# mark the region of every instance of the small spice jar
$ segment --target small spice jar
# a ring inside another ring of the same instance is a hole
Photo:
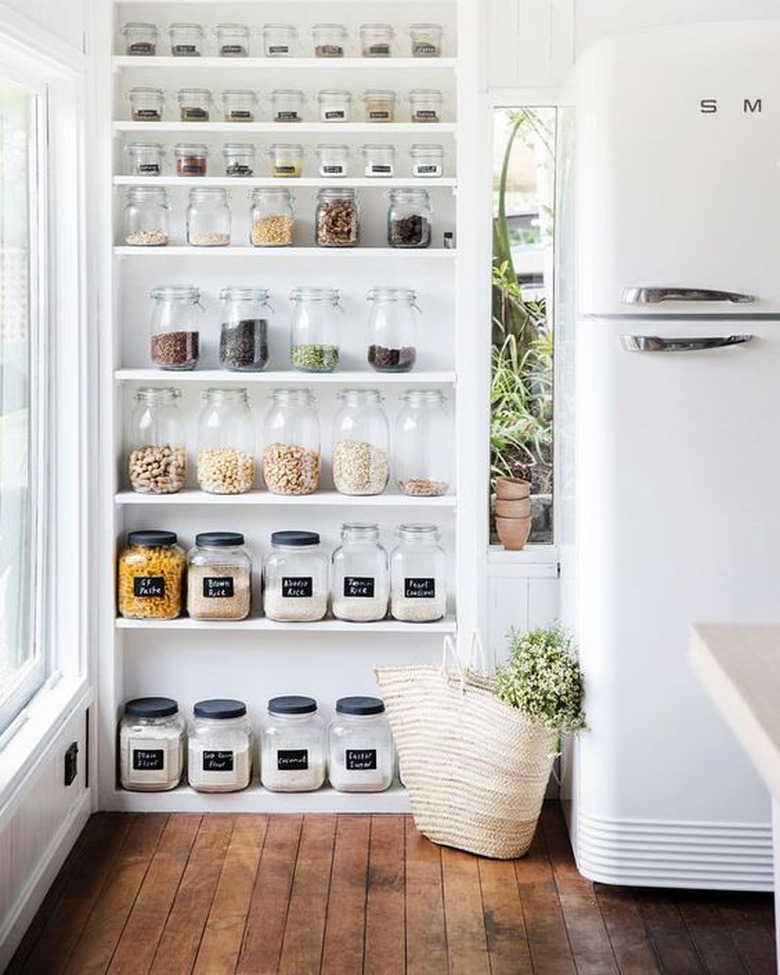
[[[421,497],[437,497],[448,493],[452,458],[452,434],[444,396],[440,390],[406,390],[401,396],[403,405],[397,417],[394,444],[395,472],[399,489],[405,495]]]
[[[348,90],[330,89],[323,89],[318,92],[319,116],[321,122],[348,122],[351,116],[352,96]]]
[[[409,93],[410,113],[411,122],[428,123],[437,123],[441,121],[443,96],[441,91],[434,89],[414,89]]]
[[[209,150],[205,144],[177,143],[174,147],[174,156],[176,160],[177,175],[182,177],[193,176],[199,177],[206,175]]]
[[[416,23],[409,26],[409,33],[411,40],[411,57],[425,58],[440,57],[442,49],[442,37],[443,31],[441,25],[433,23]]]
[[[342,545],[334,551],[332,562],[332,610],[335,618],[352,622],[366,622],[382,620],[387,614],[390,584],[387,553],[379,542],[379,526],[374,523],[347,523],[342,526],[341,535]]]
[[[222,23],[215,26],[218,53],[219,57],[245,57],[249,56],[250,30],[246,24],[234,23]]]
[[[184,428],[177,404],[182,392],[175,387],[140,387],[135,390],[134,403],[129,422],[128,440],[130,449],[127,468],[130,485],[133,491],[142,494],[170,494],[179,492],[184,487],[186,476],[186,456]]]
[[[128,158],[128,175],[145,177],[160,176],[163,171],[163,161],[165,153],[162,145],[158,143],[134,142],[126,145],[124,151]]]
[[[281,495],[306,495],[317,491],[320,472],[320,431],[314,398],[309,389],[274,389],[271,395],[271,404],[264,421],[263,474],[267,488],[271,493]]]
[[[192,246],[226,246],[230,244],[231,236],[231,216],[227,190],[221,187],[195,187],[189,191],[189,205],[187,209],[187,242]]]
[[[444,176],[444,150],[441,145],[433,144],[413,144],[410,149],[411,175],[416,178],[438,178]]]
[[[262,32],[265,57],[290,57],[294,55],[297,38],[297,31],[295,26],[287,24],[276,24],[271,23],[263,25]]]
[[[169,208],[167,192],[163,187],[144,186],[128,188],[123,211],[123,240],[126,245],[135,246],[163,246],[169,242]]]
[[[199,358],[199,326],[196,309],[203,311],[200,301],[200,290],[195,286],[157,286],[150,293],[155,302],[151,323],[151,360],[153,364],[167,370],[191,370],[197,366]]]
[[[235,371],[261,371],[268,363],[268,338],[270,318],[269,293],[266,288],[254,286],[234,286],[225,288],[219,293],[222,302],[220,343],[219,350],[221,367]]]
[[[251,245],[263,247],[291,246],[293,242],[293,232],[295,217],[293,198],[291,191],[285,188],[258,188],[253,191],[252,198],[250,239]]]
[[[271,145],[268,149],[268,153],[270,165],[270,173],[271,177],[290,178],[297,178],[302,176],[304,152],[303,146],[299,144],[277,144]]]
[[[304,92],[297,89],[277,89],[271,92],[272,121],[283,123],[296,123],[303,121]]]
[[[347,36],[347,32],[344,25],[321,23],[313,26],[311,32],[314,44],[314,56],[320,58],[344,58]]]
[[[205,41],[205,33],[201,24],[193,23],[177,22],[169,25],[170,51],[172,57],[199,57],[203,53]]]
[[[270,699],[267,706],[267,718],[263,725],[261,736],[261,780],[264,787],[274,792],[295,792],[314,791],[320,788],[324,782],[326,774],[326,736],[324,724],[317,711],[317,702],[313,698],[301,696],[284,696]]]
[[[414,367],[417,356],[417,340],[420,312],[416,302],[416,293],[412,289],[392,287],[375,287],[368,292],[367,298],[371,306],[368,323],[369,341],[367,361],[379,373],[399,373],[408,372]]]
[[[360,220],[358,200],[354,188],[325,188],[318,191],[315,221],[315,241],[318,246],[329,247],[353,247],[358,245],[360,232]]]
[[[194,721],[189,735],[188,752],[188,782],[193,789],[200,792],[219,793],[240,791],[247,787],[251,779],[253,739],[245,703],[231,699],[211,699],[197,702],[193,708]]]
[[[272,533],[271,540],[272,550],[266,561],[264,571],[264,607],[267,618],[281,622],[308,622],[320,620],[326,615],[328,602],[328,581],[329,559],[320,546],[320,537],[318,533],[305,531],[281,531]]]
[[[396,151],[395,146],[387,144],[366,144],[361,147],[361,151],[364,157],[364,176],[371,178],[384,178],[393,177],[395,169],[394,163]]]
[[[210,89],[198,88],[185,88],[178,91],[178,96],[180,120],[184,122],[209,122],[212,97]]]
[[[363,92],[365,116],[366,122],[389,123],[395,122],[396,96],[395,91],[382,89],[370,89]]]
[[[204,620],[243,620],[249,615],[251,604],[251,561],[244,545],[244,534],[233,532],[204,532],[196,535],[194,547],[188,551],[187,608],[190,618]]]
[[[118,611],[122,617],[130,619],[149,619],[166,620],[178,618],[182,609],[182,592],[186,561],[183,550],[178,546],[176,533],[169,531],[135,531],[128,534],[128,545],[120,554],[118,562]]]
[[[160,122],[163,116],[164,94],[162,89],[156,87],[138,86],[131,89],[128,96],[131,108],[131,116],[133,121],[150,122]]]
[[[332,178],[346,177],[349,173],[350,146],[341,144],[319,144],[316,149],[318,157],[318,173],[321,177]]]
[[[163,697],[145,697],[127,701],[124,706],[124,713],[119,726],[120,785],[126,790],[145,792],[169,791],[180,783],[184,767],[185,726],[174,699]]]
[[[390,57],[394,31],[392,25],[377,23],[367,23],[360,26],[359,32],[361,43],[362,56],[366,58],[381,58]]]
[[[392,736],[383,701],[373,697],[345,697],[336,701],[336,717],[328,727],[328,760],[330,785],[339,792],[381,792],[390,787],[394,776],[395,758]]]
[[[225,168],[225,176],[253,176],[256,164],[256,150],[253,144],[228,143],[222,146],[222,152]]]
[[[379,391],[375,389],[341,389],[337,394],[340,405],[333,422],[332,451],[332,462],[334,486],[339,493],[356,496],[381,494],[387,486],[389,475],[389,428]]]
[[[128,22],[121,29],[125,44],[125,54],[131,56],[155,56],[158,38],[158,29],[157,24],[141,22]]]
[[[340,357],[340,294],[338,289],[314,287],[297,287],[289,294],[293,305],[290,334],[290,357],[293,367],[305,372],[333,372],[338,365]]]
[[[250,89],[227,89],[222,92],[223,116],[225,121],[234,122],[254,122],[258,101],[256,93]]]
[[[387,220],[387,239],[390,246],[396,248],[427,248],[431,242],[431,226],[432,208],[428,192],[424,189],[408,188],[390,190]]]
[[[446,611],[446,556],[439,542],[438,527],[433,524],[402,524],[398,529],[399,542],[391,556],[391,615],[399,621],[428,622],[441,619]]]
[[[212,388],[205,389],[203,396],[204,402],[198,421],[197,479],[200,489],[210,494],[231,495],[246,493],[253,488],[255,473],[255,431],[252,413],[246,388]]]

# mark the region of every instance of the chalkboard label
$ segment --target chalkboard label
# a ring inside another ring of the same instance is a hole
[[[231,750],[204,750],[202,754],[202,768],[204,772],[232,772],[234,769],[234,752]]]
[[[405,598],[435,598],[435,578],[431,577],[406,577],[404,580],[404,592]]]
[[[293,165],[277,165],[275,168],[277,174],[294,174],[296,171],[296,167]]]
[[[233,577],[203,577],[203,598],[234,598],[234,581]]]
[[[440,166],[437,164],[416,164],[414,168],[413,174],[418,176],[427,175],[432,175],[436,176],[440,174]]]
[[[140,108],[134,110],[134,116],[138,119],[150,119],[159,120],[161,117],[159,111],[156,109],[149,108],[149,109]]]
[[[293,121],[299,121],[299,116],[297,111],[291,110],[285,110],[281,111],[278,111],[276,115],[276,120],[282,122]]]
[[[345,576],[344,581],[344,596],[350,598],[373,598],[375,595],[375,579],[372,577],[361,577]]]
[[[195,55],[198,53],[195,45],[183,44],[178,44],[173,47],[172,52],[174,56],[184,56]]]
[[[164,770],[165,764],[164,760],[165,756],[165,749],[134,749],[132,755],[132,768],[136,771],[160,771]]]
[[[374,749],[346,749],[345,758],[346,769],[350,771],[377,770],[377,751]]]
[[[282,577],[282,596],[285,598],[304,598],[313,596],[313,577]]]
[[[325,121],[340,120],[346,119],[346,114],[345,110],[341,109],[335,110],[326,110],[323,117]]]
[[[321,171],[323,175],[342,175],[345,171],[343,166],[339,164],[335,165],[323,165]]]
[[[277,770],[282,771],[308,770],[308,749],[303,749],[299,750],[277,750]]]
[[[139,174],[146,175],[160,175],[160,166],[156,163],[141,163],[138,167]]]
[[[425,56],[435,56],[437,53],[437,49],[435,45],[424,42],[419,42],[414,45],[413,55],[418,57]]]
[[[285,45],[271,45],[268,49],[269,54],[273,55],[284,54],[289,53],[289,46]]]
[[[369,118],[379,120],[388,120],[390,117],[390,112],[386,110],[375,110],[369,112]]]
[[[248,110],[240,110],[236,109],[230,111],[230,116],[232,120],[252,120],[252,112]]]
[[[430,110],[418,109],[415,114],[416,119],[425,121],[432,120],[434,121],[438,119],[438,116],[436,110]]]
[[[393,168],[391,165],[383,164],[371,164],[367,169],[367,174],[370,175],[380,174],[392,176],[393,172]]]
[[[241,45],[223,45],[220,49],[220,56],[242,56],[246,54],[245,48]]]
[[[161,576],[160,577],[144,576],[135,576],[133,582],[133,593],[135,598],[165,598],[165,578]]]

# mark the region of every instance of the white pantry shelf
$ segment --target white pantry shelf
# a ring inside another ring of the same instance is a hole
[[[383,259],[396,258],[407,261],[441,260],[454,262],[457,250],[442,248],[413,249],[378,247],[358,247],[348,248],[326,247],[262,247],[233,245],[213,247],[201,247],[185,245],[169,245],[160,247],[114,246],[114,255],[118,257],[155,259],[175,257],[220,259],[224,260],[233,257],[251,257],[261,260],[280,260],[305,257],[309,259],[322,260],[333,258],[346,261],[376,258]]]
[[[212,494],[194,489],[187,489],[174,494],[140,494],[131,490],[121,490],[115,494],[116,505],[218,505],[308,507],[314,506],[359,507],[453,508],[456,504],[456,496],[420,497],[391,493],[369,496],[353,496],[341,494],[335,491],[318,491],[312,494],[299,496],[276,495],[268,491],[256,490],[241,494],[227,495]]]
[[[212,621],[194,620],[187,617],[167,621],[153,620],[135,620],[118,617],[116,621],[116,629],[134,629],[164,631],[231,631],[302,632],[328,634],[363,633],[386,633],[406,636],[425,634],[455,633],[457,629],[455,617],[447,617],[439,621],[423,623],[403,622],[390,619],[366,623],[357,623],[328,618],[317,622],[277,622],[263,617],[251,618],[240,621]]]
[[[187,133],[191,135],[205,135],[211,133],[232,133],[238,137],[259,133],[289,136],[295,134],[366,135],[370,134],[383,141],[389,136],[403,134],[430,136],[456,133],[458,125],[450,122],[430,123],[397,122],[393,123],[372,123],[362,122],[340,123],[302,122],[297,123],[257,122],[195,122],[163,121],[136,121],[120,120],[112,123],[113,132],[128,132]]]
[[[302,58],[230,57],[202,56],[198,57],[142,56],[117,55],[111,59],[115,69],[131,68],[154,69],[174,69],[221,70],[244,69],[253,71],[264,70],[272,72],[296,72],[314,70],[330,75],[343,70],[372,71],[380,70],[401,71],[450,71],[457,66],[457,58],[362,58],[358,57],[328,58],[306,57]]]
[[[437,178],[433,179],[408,177],[385,178],[349,177],[337,180],[317,177],[280,178],[268,177],[183,177],[171,175],[152,177],[116,176],[113,181],[116,186],[221,187],[240,189],[260,187],[265,188],[330,188],[351,187],[384,190],[388,188],[423,188],[429,190],[440,188],[457,188],[456,178]]]
[[[291,370],[258,372],[241,372],[213,369],[185,371],[169,371],[147,368],[126,368],[115,370],[114,377],[117,382],[161,383],[165,385],[186,383],[231,384],[247,385],[259,383],[273,385],[302,384],[308,387],[319,385],[346,387],[357,384],[380,385],[453,385],[456,381],[456,373],[452,371],[415,371],[407,373],[383,373],[366,370],[325,373],[304,373]]]

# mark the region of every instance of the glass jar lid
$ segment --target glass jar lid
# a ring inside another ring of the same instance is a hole
[[[158,30],[158,26],[154,23],[146,22],[127,22],[122,26],[121,30],[123,33],[134,32],[155,32]]]
[[[165,188],[156,186],[136,186],[128,188],[126,197],[127,202],[137,202],[146,201],[155,202],[162,206],[168,207],[168,196]]]
[[[289,204],[293,201],[293,196],[290,189],[283,187],[257,187],[252,192],[252,202],[258,203],[265,201]]]
[[[142,96],[153,96],[163,98],[164,96],[164,92],[162,88],[151,86],[136,86],[130,89],[130,97],[139,95]]]
[[[188,157],[192,156],[205,157],[209,155],[209,148],[204,144],[178,143],[174,147],[174,154],[178,157]]]
[[[315,699],[307,696],[295,695],[287,695],[271,698],[268,702],[267,707],[269,714],[290,715],[298,715],[316,713],[318,705]]]
[[[286,153],[294,155],[301,155],[303,152],[303,147],[301,144],[279,143],[273,143],[268,148],[268,154],[282,153]]]
[[[230,32],[235,31],[244,32],[248,32],[249,28],[247,24],[226,22],[215,25],[215,31],[220,32]]]
[[[218,720],[236,718],[246,715],[247,711],[245,703],[234,699],[210,699],[197,702],[194,706],[193,712],[196,717]]]
[[[162,299],[177,300],[189,300],[193,302],[200,302],[200,290],[197,286],[179,285],[173,286],[157,286],[152,289],[150,293],[151,297],[158,300]]]
[[[202,398],[208,401],[231,400],[248,403],[248,391],[246,387],[210,387],[202,392]]]
[[[379,537],[379,527],[377,523],[373,523],[351,522],[342,524],[341,535],[343,541],[354,540],[376,541]]]
[[[128,542],[130,546],[159,547],[170,547],[177,543],[178,537],[176,533],[172,531],[158,530],[138,530],[127,533]]]
[[[223,202],[227,202],[227,190],[222,187],[192,187],[189,192],[189,196],[190,202],[203,201],[209,200]]]
[[[271,534],[271,545],[285,547],[310,547],[320,545],[320,537],[319,533],[306,531],[294,530],[288,531],[278,531]]]
[[[337,394],[337,398],[346,402],[356,404],[360,403],[369,404],[376,404],[384,401],[378,389],[350,388],[343,388],[338,390]]]
[[[270,294],[269,289],[261,286],[226,286],[220,292],[220,300],[252,300],[266,302]]]
[[[430,209],[430,197],[428,191],[422,188],[408,187],[404,187],[389,190],[389,198],[392,203],[408,203],[417,202],[423,204]]]
[[[383,713],[385,710],[384,702],[380,699],[368,696],[352,696],[338,699],[336,703],[336,712],[343,714],[361,716],[375,715]]]
[[[289,32],[297,36],[297,30],[295,26],[290,24],[276,23],[265,23],[261,29],[262,33],[278,31],[282,31]]]
[[[318,99],[321,101],[331,99],[343,101],[352,103],[352,95],[350,91],[342,89],[321,89],[318,93]]]
[[[160,143],[152,142],[132,142],[125,145],[124,150],[127,154],[156,153],[162,154],[164,151],[163,147]]]
[[[175,387],[137,387],[133,394],[136,401],[154,402],[156,400],[161,400],[166,401],[175,400],[181,397],[181,390]]]
[[[332,31],[338,32],[345,36],[347,32],[343,24],[329,23],[317,23],[312,26],[311,31],[313,35],[315,32]]]
[[[310,406],[315,403],[315,398],[310,389],[306,388],[293,389],[287,388],[275,388],[270,395],[272,400],[281,405],[299,405]]]
[[[303,91],[298,89],[276,89],[271,92],[271,98],[286,97],[291,97],[303,99],[305,97]]]
[[[256,155],[256,148],[254,144],[248,143],[227,143],[222,145],[222,153],[226,156],[231,154]]]
[[[343,200],[354,201],[356,198],[356,191],[352,188],[345,187],[341,188],[323,188],[318,191],[318,199],[323,200]]]
[[[410,148],[410,154],[418,154],[443,155],[444,149],[441,144],[412,144]]]
[[[395,154],[396,150],[395,146],[391,144],[365,144],[360,147],[362,152],[366,153],[377,152],[386,152]]]
[[[168,29],[170,33],[177,31],[195,31],[203,34],[203,27],[200,23],[190,22],[174,22],[169,25]]]
[[[396,100],[396,93],[394,90],[382,89],[368,89],[363,92],[363,101],[380,99],[385,100]]]
[[[309,286],[297,286],[290,293],[290,301],[321,301],[328,302],[332,304],[338,304],[340,297],[339,289],[333,288]]]
[[[183,88],[179,90],[178,94],[179,102],[186,98],[191,98],[202,99],[211,98],[211,90],[209,89],[191,87],[193,88]]]
[[[359,31],[373,31],[386,32],[392,35],[394,32],[392,25],[385,23],[364,23],[360,25]]]
[[[199,547],[236,547],[244,545],[245,541],[245,537],[242,533],[236,532],[200,532],[195,537],[195,544]]]
[[[367,292],[367,301],[383,300],[388,301],[400,301],[404,300],[412,303],[416,303],[416,291],[412,289],[402,287],[386,286],[376,286]]]
[[[409,97],[410,101],[417,100],[422,100],[443,101],[443,95],[441,90],[435,89],[414,89],[409,92]]]
[[[437,525],[432,523],[404,523],[398,526],[397,533],[399,537],[407,539],[418,539],[430,537],[434,537],[438,538],[439,531]]]
[[[224,89],[222,93],[223,98],[228,97],[241,97],[257,101],[257,93],[252,89]]]
[[[129,716],[145,718],[162,718],[178,714],[178,704],[176,700],[166,697],[144,697],[126,701],[124,707],[124,713]]]
[[[414,23],[408,26],[409,31],[443,31],[442,25],[435,23],[427,23],[423,22],[421,23]]]

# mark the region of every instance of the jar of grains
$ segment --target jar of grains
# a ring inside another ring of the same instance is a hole
[[[169,242],[169,208],[167,192],[164,187],[148,186],[140,186],[128,188],[123,213],[123,237],[125,245],[136,246],[163,246]]]
[[[132,88],[129,93],[129,98],[131,109],[132,121],[151,122],[161,121],[163,116],[164,98],[164,93],[162,89],[156,87],[138,86]]]
[[[336,701],[336,716],[328,728],[328,760],[330,784],[339,792],[381,792],[390,787],[394,776],[395,758],[392,736],[383,701],[373,697],[345,697]]]
[[[403,494],[413,496],[441,496],[447,493],[449,487],[452,449],[452,434],[444,396],[440,390],[417,390],[405,391],[401,397],[404,404],[396,419],[394,454],[395,472],[399,488]]]
[[[182,609],[182,593],[186,561],[183,550],[178,546],[176,532],[144,530],[129,532],[128,545],[121,553],[118,562],[118,611],[122,617],[130,619],[145,619],[168,620],[178,618]]]
[[[125,152],[128,158],[128,175],[149,177],[162,175],[165,152],[162,145],[157,143],[134,142],[125,146]]]
[[[364,58],[381,58],[390,57],[394,31],[392,25],[377,23],[367,23],[360,26],[359,32],[361,43],[361,53]]]
[[[337,491],[343,494],[360,496],[381,494],[387,486],[389,475],[389,428],[379,391],[375,389],[341,389],[337,394],[341,405],[334,418],[333,427],[332,454],[333,481]]]
[[[318,191],[315,224],[315,241],[318,246],[331,247],[353,247],[358,245],[360,233],[360,221],[359,206],[355,190],[351,188],[325,188]]]
[[[258,101],[256,93],[250,89],[227,89],[222,92],[223,116],[225,121],[234,122],[254,122]]]
[[[443,617],[446,610],[446,556],[440,544],[437,526],[433,524],[402,524],[398,529],[399,543],[391,555],[391,615],[399,621],[422,622],[434,621]]]
[[[233,286],[222,289],[220,296],[222,303],[220,343],[220,363],[224,369],[239,371],[262,371],[268,362],[268,336],[271,310],[268,301],[269,290],[256,286]]]
[[[320,472],[320,438],[319,423],[312,394],[308,389],[280,389],[271,392],[272,401],[264,422],[264,437],[263,472],[266,485],[271,493],[283,495],[307,495],[317,490]]]
[[[364,92],[363,97],[366,122],[391,123],[395,121],[396,92],[391,90],[377,89],[369,89]]]
[[[329,89],[323,89],[318,92],[318,101],[320,110],[319,114],[321,122],[349,122],[351,116],[352,96],[349,90]]]
[[[320,23],[313,26],[311,32],[314,44],[314,56],[320,58],[339,58],[344,57],[347,37],[347,31],[343,25],[337,24]]]
[[[192,246],[226,246],[230,244],[231,236],[231,215],[227,190],[221,187],[194,187],[189,191],[189,205],[187,209],[187,241]]]
[[[197,702],[193,710],[194,718],[188,745],[188,783],[196,791],[218,793],[240,791],[247,787],[251,779],[253,738],[245,703],[231,699],[211,699]]]
[[[266,560],[264,570],[264,607],[267,618],[282,622],[308,622],[320,620],[326,615],[328,603],[328,584],[329,558],[320,548],[320,537],[318,533],[305,531],[280,531],[272,533],[271,540],[272,550]]]
[[[238,177],[253,176],[256,164],[256,150],[254,144],[227,143],[222,146],[222,152],[225,168],[225,175]]]
[[[125,54],[131,56],[155,56],[158,38],[158,28],[156,24],[140,22],[131,22],[123,25],[121,29],[125,44]]]
[[[285,188],[256,188],[252,194],[250,242],[255,246],[268,247],[289,246],[293,245],[293,231],[295,219],[293,196],[290,190]]]
[[[315,287],[297,287],[289,294],[293,305],[290,334],[290,360],[294,368],[301,371],[318,373],[333,372],[338,365],[340,357],[340,294],[338,289]]]
[[[319,177],[334,178],[345,177],[349,175],[350,146],[342,144],[319,144],[316,149],[319,161],[318,170]]]
[[[170,49],[171,57],[199,57],[203,53],[205,41],[205,34],[201,24],[194,23],[177,22],[169,25]]]
[[[342,544],[334,553],[332,560],[331,588],[332,612],[337,619],[355,622],[365,622],[383,620],[387,613],[390,588],[387,553],[379,542],[379,529],[376,523],[347,523],[342,526],[341,534]]]
[[[320,788],[324,782],[326,774],[326,737],[324,725],[317,711],[317,702],[312,698],[301,696],[285,696],[273,698],[267,702],[267,718],[261,731],[261,780],[264,787],[275,792],[294,792],[313,791]]]
[[[185,726],[176,701],[165,697],[146,697],[127,701],[124,706],[124,713],[119,726],[120,782],[123,789],[146,792],[167,791],[176,787],[181,779],[184,767]]]
[[[371,178],[382,178],[393,177],[395,156],[396,151],[395,146],[388,144],[368,144],[361,147],[361,151],[364,157],[364,176]]]
[[[191,370],[197,366],[199,359],[199,335],[198,310],[202,313],[199,288],[191,286],[157,286],[150,293],[155,302],[151,323],[151,360],[154,365],[170,370]]]
[[[299,144],[273,144],[267,149],[270,163],[270,173],[271,177],[296,178],[302,176],[304,152],[303,146]]]
[[[176,171],[178,176],[187,177],[195,177],[206,176],[209,151],[208,147],[204,144],[179,143],[174,146],[174,156],[176,160]]]
[[[409,92],[410,112],[410,118],[411,122],[430,123],[436,123],[441,122],[443,97],[441,91],[433,89],[416,89]]]
[[[264,44],[264,56],[269,57],[290,57],[294,55],[297,41],[297,31],[294,25],[269,23],[264,25],[261,31]]]
[[[142,387],[135,390],[134,405],[131,414],[128,440],[130,448],[128,463],[128,476],[133,491],[143,494],[164,494],[177,493],[184,487],[186,476],[186,454],[183,422],[176,403],[182,392],[175,387]]]
[[[436,144],[413,144],[410,149],[411,175],[416,178],[435,178],[442,177],[444,173],[444,151],[443,146]]]
[[[212,388],[203,392],[204,405],[199,416],[198,427],[197,478],[201,490],[213,494],[239,494],[249,492],[253,487],[255,471],[255,434],[253,418],[246,388]]]
[[[304,92],[296,89],[277,89],[271,92],[272,121],[282,123],[295,123],[303,121]]]
[[[187,608],[190,618],[205,620],[243,620],[249,615],[251,604],[251,561],[244,545],[244,534],[232,532],[205,532],[196,535],[195,546],[188,552]]]
[[[441,56],[443,31],[441,25],[432,23],[416,23],[409,26],[409,33],[411,40],[411,55],[418,58],[437,57]]]
[[[416,293],[413,289],[394,287],[375,287],[368,292],[367,299],[371,305],[368,324],[369,337],[368,362],[377,372],[399,373],[408,372],[414,367],[417,356],[417,334],[419,326],[420,310],[416,303]]]
[[[180,122],[209,122],[212,97],[210,89],[200,88],[185,88],[178,91]]]
[[[427,190],[414,188],[391,189],[389,196],[390,200],[387,217],[387,238],[389,246],[397,248],[427,248],[431,241],[431,229],[432,207]]]
[[[250,29],[246,24],[234,23],[222,23],[215,26],[215,33],[217,40],[217,48],[219,57],[245,57],[249,56],[250,40]]]

